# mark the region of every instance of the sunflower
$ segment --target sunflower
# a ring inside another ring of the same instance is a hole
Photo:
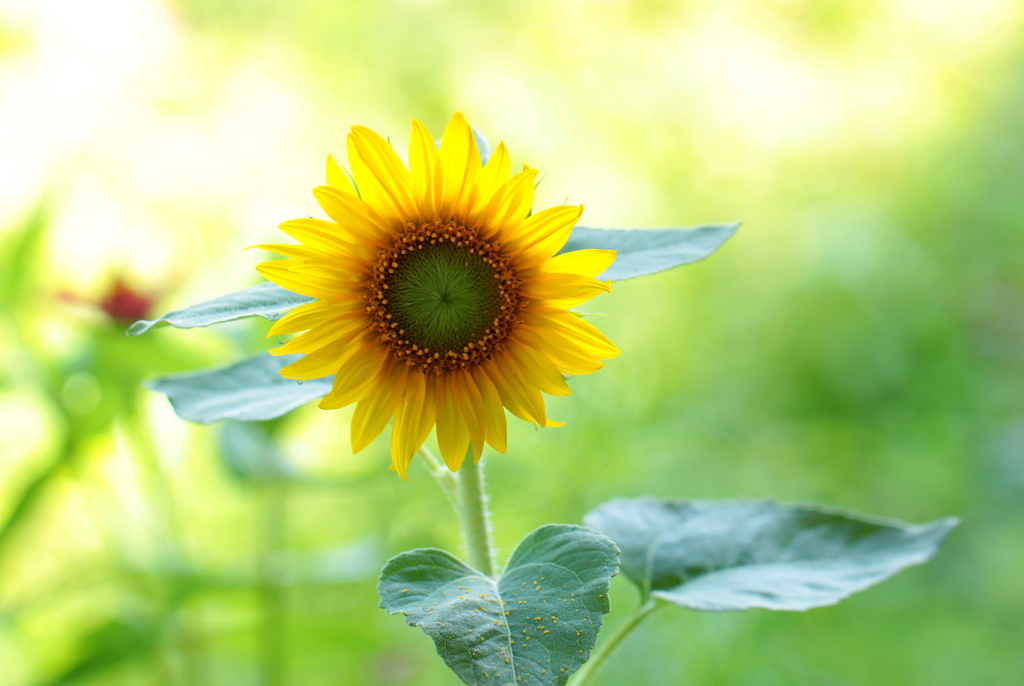
[[[556,206],[531,215],[537,171],[528,167],[511,177],[509,155],[503,142],[484,165],[471,127],[460,112],[453,115],[438,147],[422,123],[413,120],[408,169],[383,137],[364,127],[354,126],[346,141],[354,187],[331,156],[327,161],[327,185],[313,189],[316,200],[333,222],[309,218],[287,221],[279,227],[300,244],[256,246],[289,258],[260,264],[257,269],[264,277],[288,290],[317,299],[294,310],[275,323],[268,336],[304,332],[270,352],[276,355],[299,353],[305,356],[280,370],[286,379],[307,380],[335,375],[331,392],[318,405],[327,410],[357,403],[351,425],[352,451],[359,452],[378,436],[393,417],[391,441],[392,468],[405,480],[408,464],[436,424],[439,449],[448,467],[456,472],[472,445],[474,461],[479,460],[484,442],[500,453],[506,450],[505,410],[540,427],[561,425],[547,418],[542,393],[560,397],[571,393],[563,375],[594,373],[620,352],[602,333],[568,309],[610,289],[610,282],[595,279],[616,259],[614,250],[583,250],[557,255],[581,215],[583,206]]]

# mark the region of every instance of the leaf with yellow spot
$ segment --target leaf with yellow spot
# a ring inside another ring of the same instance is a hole
[[[526,683],[541,686],[561,686],[588,659],[609,606],[607,596],[610,580],[618,570],[618,550],[610,539],[586,527],[566,525],[546,525],[528,535],[515,550],[501,576],[494,579],[481,574],[442,549],[423,549],[402,553],[389,561],[382,572],[379,588],[381,607],[391,613],[403,613],[409,625],[418,626],[434,640],[439,654],[464,683],[479,686],[515,686]],[[544,615],[543,604],[549,599],[569,602],[560,606],[558,615],[550,615],[558,621],[552,628],[538,627],[535,622]],[[442,627],[427,617],[430,606],[446,622]],[[455,590],[466,590],[478,599],[452,597]],[[543,577],[543,587],[531,584]],[[487,600],[481,609],[479,597]],[[515,635],[526,638],[517,643]]]

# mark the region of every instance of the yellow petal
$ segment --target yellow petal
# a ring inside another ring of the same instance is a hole
[[[384,219],[367,203],[361,199],[328,186],[321,186],[313,189],[314,196],[320,206],[337,225],[351,237],[351,242],[371,245],[375,247],[383,247],[390,241],[392,234],[391,225]]]
[[[352,287],[346,285],[338,279],[326,278],[316,275],[298,273],[292,269],[299,266],[292,260],[279,260],[259,264],[256,268],[258,272],[266,278],[289,291],[310,297],[321,299],[343,298],[353,293]]]
[[[507,341],[507,348],[523,373],[527,383],[552,396],[565,396],[570,395],[571,391],[562,376],[547,357],[516,340],[512,338]]]
[[[509,178],[510,170],[510,156],[504,143],[500,143],[493,153],[477,179],[477,183],[472,195],[472,207],[469,211],[469,215],[474,215],[480,211],[488,204],[495,194]]]
[[[428,437],[436,422],[436,392],[437,386],[440,382],[440,377],[432,373],[425,374],[416,372],[424,376],[425,394],[424,404],[419,416],[419,420],[414,437],[416,451],[420,448]]]
[[[539,352],[546,355],[559,372],[566,374],[579,375],[588,374],[599,370],[605,365],[593,355],[574,343],[559,334],[547,329],[535,329],[525,326],[519,326],[512,335]]]
[[[350,163],[361,197],[383,217],[402,220],[418,218],[420,214],[413,197],[410,173],[385,139],[366,127],[354,126],[347,139]]]
[[[368,284],[368,275],[356,274],[340,270],[333,266],[318,265],[311,260],[293,261],[289,270],[294,278],[304,280],[312,284],[318,284],[337,291],[336,299],[349,299],[363,295]]]
[[[259,244],[251,246],[245,249],[260,249],[275,253],[287,257],[301,259],[323,257],[324,255],[314,249],[300,245],[288,244]]]
[[[340,310],[335,302],[318,300],[296,308],[274,323],[267,335],[269,337],[276,335],[294,333],[310,329],[338,315],[346,312],[346,310]]]
[[[451,471],[457,471],[468,451],[470,436],[465,420],[461,413],[457,396],[459,391],[455,384],[452,373],[442,373],[438,380],[437,391],[436,417],[438,446],[445,462]]]
[[[508,249],[515,256],[513,262],[517,269],[529,269],[537,266],[554,255],[564,246],[583,211],[581,206],[556,206],[535,214],[524,220],[507,241]]]
[[[522,311],[521,316],[527,325],[544,330],[550,330],[563,336],[579,346],[595,357],[601,359],[609,359],[618,356],[621,351],[595,327],[576,315],[559,309],[540,307],[529,307]]]
[[[404,395],[397,404],[394,416],[390,446],[392,461],[392,466],[403,480],[407,480],[407,468],[418,446],[413,447],[415,433],[419,418],[419,414],[423,407],[425,396],[424,375],[412,370],[407,379]]]
[[[369,445],[383,430],[394,413],[404,388],[410,369],[403,364],[392,365],[386,380],[367,397],[359,401],[353,415],[350,434],[353,453],[357,453]]]
[[[504,375],[495,363],[493,357],[478,367],[492,384],[498,394],[503,406],[515,416],[523,421],[536,424],[537,422],[526,408],[510,392],[508,382],[504,379]]]
[[[543,301],[543,305],[559,308],[568,308],[589,300],[602,292],[611,292],[610,281],[603,282],[589,277],[585,277],[573,274],[557,273],[544,273],[525,282],[520,288],[520,293],[527,298],[536,301]]]
[[[546,420],[544,402],[538,390],[529,383],[513,358],[506,352],[500,352],[493,355],[490,361],[494,365],[488,371],[496,368],[499,374],[489,374],[500,394],[505,391],[519,407],[526,411],[532,422],[541,426],[545,426]]]
[[[364,282],[369,274],[370,265],[363,261],[351,257],[341,256],[330,256],[322,254],[305,247],[285,244],[268,244],[249,247],[268,250],[296,260],[288,263],[289,271],[297,274],[305,272],[324,275],[328,278],[337,279],[342,282]]]
[[[302,258],[295,262],[289,264],[293,272],[320,274],[328,278],[335,278],[347,282],[365,282],[370,273],[370,265],[363,261],[348,257],[337,257],[313,254]]]
[[[257,267],[266,274],[280,272],[278,279],[289,279],[294,283],[317,289],[323,292],[334,292],[333,298],[349,297],[352,293],[362,293],[367,283],[367,275],[350,273],[343,271],[335,266],[319,263],[311,259],[291,259],[264,263]]]
[[[359,239],[355,234],[348,232],[336,223],[317,219],[308,218],[291,220],[283,223],[278,227],[285,233],[301,243],[327,255],[353,257],[366,261],[374,261],[376,254],[374,250]]]
[[[348,194],[357,195],[347,176],[335,160],[332,155],[328,155],[326,166],[326,173],[327,185]]]
[[[282,368],[279,373],[285,378],[302,381],[326,377],[334,374],[351,353],[351,349],[354,344],[347,340],[334,342],[323,347]]]
[[[551,272],[568,273],[591,277],[596,277],[608,269],[616,258],[617,252],[613,250],[589,249],[584,249],[556,255],[547,261],[542,268],[546,271]]]
[[[403,399],[396,410],[392,429],[391,448],[392,464],[402,480],[407,480],[407,468],[413,456],[426,439],[435,421],[436,376],[432,374],[428,375],[412,367],[408,376]]]
[[[463,217],[469,208],[461,207],[460,201],[469,195],[481,168],[481,160],[472,129],[461,112],[456,112],[451,119],[443,135],[439,152],[443,179],[443,188],[441,210],[442,219],[458,214]]]
[[[507,445],[507,425],[501,398],[493,383],[480,366],[476,366],[470,369],[472,378],[482,398],[484,410],[483,414],[486,422],[486,441],[493,449],[500,453],[505,453]]]
[[[383,370],[387,356],[373,337],[367,341],[341,365],[336,374],[331,391],[318,405],[321,409],[338,409],[360,400],[380,384],[379,376],[390,370]]]
[[[467,371],[459,370],[451,374],[460,411],[468,429],[473,455],[473,461],[478,462],[481,456],[486,435],[486,422],[483,405],[483,400],[475,384]]]
[[[484,208],[470,216],[468,223],[479,227],[482,236],[488,240],[504,241],[510,231],[517,227],[527,216],[532,206],[537,170],[527,168],[504,183],[493,196]]]
[[[441,203],[443,184],[440,155],[429,132],[421,122],[413,120],[409,150],[410,170],[414,196],[421,206],[424,220],[431,221],[437,216]]]
[[[270,350],[271,354],[277,356],[295,353],[310,353],[332,342],[342,340],[351,339],[353,335],[369,326],[365,313],[355,313],[342,315],[326,321],[314,327],[277,348]]]

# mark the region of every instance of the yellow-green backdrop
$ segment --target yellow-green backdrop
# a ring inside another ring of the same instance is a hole
[[[836,606],[803,614],[663,612],[630,639],[598,681],[603,685],[756,686],[1008,686],[1024,683],[1024,51],[1024,4],[1011,0],[103,0],[4,0],[0,5],[0,686],[438,686],[456,684],[424,635],[376,608],[376,572],[386,557],[413,546],[459,547],[454,517],[422,466],[404,483],[387,471],[386,435],[357,457],[348,450],[348,411],[301,410],[272,426],[290,473],[274,480],[223,448],[222,427],[186,426],[142,380],[267,348],[265,321],[121,338],[131,316],[189,304],[257,282],[252,244],[277,240],[276,223],[312,212],[327,153],[342,155],[348,125],[367,124],[404,148],[413,116],[437,134],[455,109],[544,175],[536,207],[581,201],[587,227],[675,226],[742,219],[744,227],[718,254],[697,265],[617,286],[590,306],[623,355],[548,405],[560,429],[512,428],[509,454],[489,459],[496,537],[503,557],[525,532],[548,521],[573,522],[608,497],[648,494],[694,498],[756,496],[825,503],[918,522],[953,513],[965,520],[935,561]],[[633,601],[631,587],[615,581],[611,626]],[[117,282],[135,295],[111,299]]]

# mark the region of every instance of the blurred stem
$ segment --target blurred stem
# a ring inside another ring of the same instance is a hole
[[[264,488],[263,519],[263,549],[260,562],[260,590],[263,614],[260,640],[263,663],[262,686],[283,686],[286,682],[287,661],[286,644],[287,635],[286,630],[287,601],[284,583],[281,555],[286,545],[287,483],[279,478],[268,482]]]
[[[428,468],[431,476],[439,486],[448,501],[458,514],[458,504],[457,481],[456,477],[439,458],[438,459],[428,447],[424,445],[418,451],[428,465]]]
[[[467,553],[469,565],[488,576],[493,576],[495,571],[494,557],[487,506],[483,469],[483,459],[479,462],[473,462],[473,451],[471,447],[459,470],[457,481],[457,491],[458,495],[456,507]]]
[[[4,549],[18,528],[27,521],[38,502],[42,499],[47,489],[66,465],[70,463],[74,456],[77,448],[77,442],[68,436],[63,444],[48,466],[28,483],[17,497],[16,502],[7,515],[6,520],[0,523],[0,558],[5,553]]]
[[[608,640],[601,643],[591,655],[590,659],[574,676],[571,682],[573,686],[590,686],[605,662],[628,635],[658,608],[664,603],[649,598],[646,602],[642,602]]]

